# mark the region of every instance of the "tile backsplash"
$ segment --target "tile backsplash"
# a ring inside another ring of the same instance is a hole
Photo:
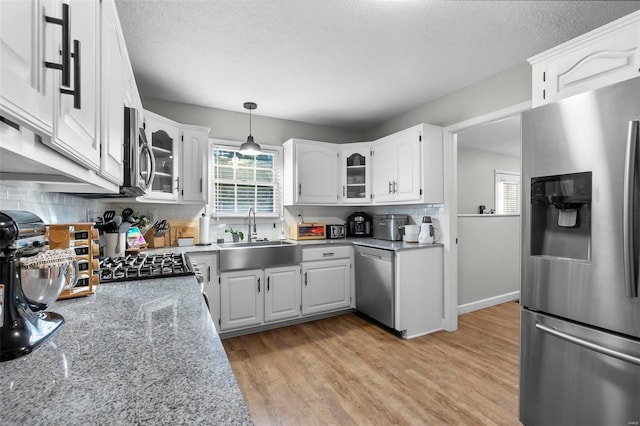
[[[24,187],[10,186],[0,184],[0,210],[21,210],[28,211],[37,215],[47,224],[60,223],[67,223],[86,222],[90,219],[89,214],[92,210],[101,212],[106,209],[107,204],[103,202],[61,193],[44,192],[34,189]]]

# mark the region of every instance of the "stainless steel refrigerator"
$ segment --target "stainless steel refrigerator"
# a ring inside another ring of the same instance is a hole
[[[640,140],[640,77],[536,108],[522,115],[522,259],[520,377],[519,417],[525,425],[640,425],[640,300],[638,293],[640,246]]]

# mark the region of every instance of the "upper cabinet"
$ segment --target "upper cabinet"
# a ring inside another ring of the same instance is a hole
[[[0,2],[0,46],[3,63],[0,75],[0,109],[2,137],[0,141],[0,176],[7,181],[31,182],[44,191],[116,193],[123,180],[122,165],[123,108],[125,93],[124,83],[129,79],[128,58],[113,0],[92,1],[24,0]]]
[[[532,106],[535,107],[580,93],[592,90],[635,77],[640,75],[640,10],[551,49],[529,59],[532,69]]]
[[[296,139],[290,139],[283,144],[284,150],[284,205],[301,204],[312,204],[321,205],[338,203],[339,198],[338,190],[340,177],[339,168],[339,161],[340,155],[338,145],[327,143]]]
[[[418,128],[414,127],[388,136],[374,142],[373,159],[373,200],[378,203],[391,203],[409,201],[420,201],[421,197],[421,134]]]
[[[341,201],[345,204],[354,204],[358,205],[371,203],[371,160],[372,148],[370,143],[353,143],[343,145],[341,151],[341,172],[342,184]]]
[[[209,151],[208,136],[209,129],[201,127],[183,125],[181,138],[182,146],[182,156],[180,187],[180,193],[182,201],[205,204],[208,202]]]
[[[98,29],[100,28],[99,3],[94,1],[76,0],[67,0],[70,19],[68,47],[70,51],[70,80],[66,83],[63,71],[54,74],[54,87],[60,87],[63,92],[69,86],[69,92],[57,97],[54,108],[56,119],[54,130],[54,136],[50,141],[53,147],[78,162],[96,171],[100,169],[100,141],[98,136],[99,78],[98,67],[100,50]],[[66,4],[58,0],[57,7],[63,8]],[[62,50],[65,43],[63,37]]]
[[[101,153],[101,160],[100,167],[104,177],[118,184],[122,184],[123,178],[123,154],[124,125],[123,104],[127,81],[128,57],[115,5],[111,2],[101,2],[102,34],[101,40],[102,56],[102,62],[101,71],[102,75],[100,129]]]
[[[16,121],[21,118],[23,124],[35,132],[51,135],[53,130],[53,109],[54,99],[53,76],[57,71],[43,67],[45,62],[60,62],[56,49],[57,34],[60,30],[58,26],[44,22],[43,16],[60,16],[61,8],[55,8],[55,1],[0,1],[0,55],[2,59],[2,72],[0,72],[0,113]]]
[[[444,198],[443,179],[443,137],[442,128],[424,123],[371,142],[338,144],[292,139],[284,143],[284,205],[329,205],[350,204],[354,205],[387,204],[442,203]]]
[[[155,160],[155,175],[151,189],[145,196],[137,197],[137,201],[168,203],[184,202],[204,204],[208,201],[208,128],[180,124],[161,116],[148,111],[144,111],[144,119],[146,136],[151,145]]]
[[[150,192],[144,198],[147,200],[170,200],[177,201],[179,193],[179,164],[180,151],[179,147],[180,139],[180,135],[179,124],[156,114],[144,110],[144,127],[147,139],[151,145],[152,151],[155,158],[155,175]]]

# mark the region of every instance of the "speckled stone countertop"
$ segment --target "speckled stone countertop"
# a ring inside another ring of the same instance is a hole
[[[443,247],[444,245],[440,243],[428,244],[409,243],[402,241],[390,241],[371,238],[346,238],[342,239],[308,240],[301,241],[286,240],[286,242],[296,244],[304,247],[330,245],[358,245],[395,251]],[[176,252],[197,253],[216,252],[224,248],[224,244],[212,244],[205,246],[195,246],[167,247],[155,249],[151,249],[144,251],[151,253],[172,253]]]
[[[247,425],[253,423],[194,277],[172,277],[98,285],[95,295],[55,302],[51,310],[64,316],[65,324],[55,336],[31,354],[15,360],[0,363],[0,425],[125,425],[142,424],[165,425]]]

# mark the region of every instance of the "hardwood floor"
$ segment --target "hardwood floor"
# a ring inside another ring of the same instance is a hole
[[[518,390],[519,304],[512,302],[459,316],[459,330],[453,333],[439,332],[411,340],[404,340],[372,324],[355,314],[346,315],[225,340],[223,344],[256,425],[342,425],[349,424],[382,425],[401,424],[414,425],[487,424],[507,425],[518,424]]]

